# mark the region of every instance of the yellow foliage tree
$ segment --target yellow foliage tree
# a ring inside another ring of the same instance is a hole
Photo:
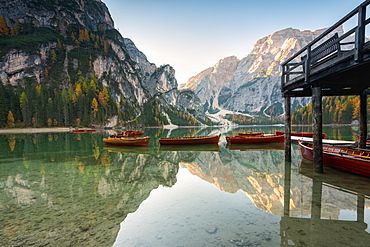
[[[49,117],[47,120],[47,123],[48,127],[51,127],[53,122]]]
[[[75,87],[75,94],[77,97],[81,95],[82,94],[82,90],[81,85],[77,83]]]
[[[352,99],[351,98],[351,102],[353,106],[353,114],[352,112],[353,116],[352,119],[357,119],[359,118],[360,106],[360,101],[359,97],[356,97]]]
[[[97,111],[98,113],[98,103],[96,99],[97,98],[93,98],[91,106],[94,117],[95,118],[96,116]]]
[[[13,111],[9,111],[8,113],[7,122],[7,126],[11,128],[15,127],[15,123],[14,125],[15,121],[14,116],[12,112]]]
[[[99,92],[98,99],[100,104],[104,107],[106,107],[109,99],[109,95],[108,91],[106,87],[104,87],[102,92]]]

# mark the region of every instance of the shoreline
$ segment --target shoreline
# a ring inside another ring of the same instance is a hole
[[[0,129],[0,134],[20,134],[41,133],[60,133],[71,132],[75,128],[65,127],[48,127],[34,128],[30,127],[32,128],[18,128]],[[236,125],[232,127],[261,127],[274,126],[278,126],[280,127],[285,125],[276,124],[278,125]],[[340,127],[345,126],[358,127],[358,125],[344,124],[323,124],[323,126],[332,127]],[[206,127],[204,126],[176,126],[176,128],[201,128]],[[165,128],[169,126],[147,126],[143,128],[162,128],[167,129]],[[292,124],[292,126],[310,127],[313,125],[296,124]],[[225,127],[225,126],[206,126],[208,127]],[[227,126],[226,127],[230,127],[231,126]],[[85,128],[80,128],[83,129]],[[91,128],[86,128],[89,129]]]
[[[45,128],[20,128],[4,129],[0,129],[0,134],[20,134],[39,133],[56,133],[69,132],[73,129],[71,129],[67,127],[53,127],[49,128],[43,127]]]

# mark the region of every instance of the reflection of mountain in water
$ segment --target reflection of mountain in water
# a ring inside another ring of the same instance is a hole
[[[0,136],[0,149],[4,151],[0,157],[0,208],[1,212],[0,221],[4,224],[0,233],[0,246],[18,246],[30,243],[37,245],[46,245],[51,242],[55,245],[101,246],[108,246],[113,244],[121,223],[129,213],[136,211],[139,206],[149,195],[151,191],[160,185],[171,186],[175,184],[179,163],[193,174],[229,193],[234,193],[241,189],[258,208],[279,216],[283,215],[285,167],[283,150],[259,150],[245,151],[225,149],[225,143],[220,143],[220,151],[161,151],[154,148],[133,151],[116,148],[103,148],[102,135],[96,134],[81,135],[69,134],[39,135]],[[290,217],[311,215],[312,179],[298,174],[298,169],[301,159],[297,146],[293,144],[292,155],[293,159],[290,186]],[[323,186],[322,201],[322,217],[329,219],[338,219],[341,210],[356,210],[357,196]]]
[[[190,162],[183,160],[182,166],[187,168],[192,174],[196,175],[204,180],[214,184],[221,190],[231,193],[241,190],[245,193],[258,208],[278,216],[283,216],[284,204],[284,186],[285,170],[284,151],[275,150],[247,151],[241,151],[222,149],[220,153],[203,152]],[[291,176],[290,214],[292,217],[299,216],[307,216],[311,214],[312,181],[309,177],[298,175],[298,166],[300,163],[301,157],[297,146],[293,145],[292,154],[293,158]],[[329,219],[338,219],[341,210],[351,210],[356,211],[357,197],[325,186],[323,188],[322,217]]]
[[[284,151],[242,151],[222,149],[221,153],[201,153],[192,164],[183,164],[191,173],[198,176],[208,182],[213,183],[222,190],[231,193],[235,193],[241,189],[254,203],[258,208],[277,215],[282,215],[283,209],[283,199],[284,193],[283,185]]]
[[[0,181],[0,188],[4,192],[0,194],[0,208],[1,212],[0,221],[3,229],[0,233],[0,246],[14,246],[33,245],[42,246],[50,244],[54,246],[110,246],[114,243],[120,224],[126,217],[128,213],[134,212],[149,195],[151,191],[160,185],[171,186],[176,182],[176,176],[179,164],[166,157],[145,154],[113,153],[99,148],[101,137],[85,136],[80,141],[71,141],[72,145],[80,147],[79,151],[73,152],[67,146],[68,142],[52,140],[53,145],[48,141],[43,143],[37,136],[35,145],[29,137],[17,137],[17,144],[13,152],[6,158],[1,160]],[[48,146],[59,147],[58,152],[51,152]],[[19,157],[32,157],[31,159],[21,158],[11,160],[10,156]],[[34,151],[30,154],[26,151],[25,146]],[[65,135],[61,135],[59,139],[64,139]],[[0,141],[0,145],[5,144]]]

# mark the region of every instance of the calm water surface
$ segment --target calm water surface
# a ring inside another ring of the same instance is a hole
[[[173,130],[145,129],[145,134],[151,136],[150,147],[136,148],[104,146],[102,139],[112,133],[101,132],[93,133],[17,134],[0,135],[0,246],[222,246],[368,246],[370,239],[370,179],[326,168],[323,176],[313,176],[312,163],[302,160],[297,145],[292,144],[292,163],[285,163],[283,145],[250,146],[246,145],[226,146],[225,136],[232,136],[241,131],[260,131],[271,133],[284,127],[241,127],[237,128],[182,128]],[[159,146],[158,137],[222,134],[220,145],[184,148]],[[358,130],[350,127],[333,128],[323,127],[330,139],[353,140]],[[311,131],[302,127],[293,131]]]

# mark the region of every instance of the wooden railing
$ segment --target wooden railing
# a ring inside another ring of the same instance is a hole
[[[366,0],[360,5],[335,24],[291,57],[281,64],[282,68],[281,85],[282,92],[286,86],[289,85],[292,80],[297,77],[303,78],[305,83],[310,83],[311,69],[330,60],[334,57],[341,55],[343,50],[342,47],[351,46],[350,50],[354,50],[354,58],[357,63],[361,63],[363,58],[363,49],[365,42],[365,28],[370,22],[370,18],[366,18],[366,7],[370,4],[370,0]],[[336,30],[352,18],[354,18],[357,14],[357,24],[351,29],[340,36]],[[346,39],[353,39],[346,43]]]

